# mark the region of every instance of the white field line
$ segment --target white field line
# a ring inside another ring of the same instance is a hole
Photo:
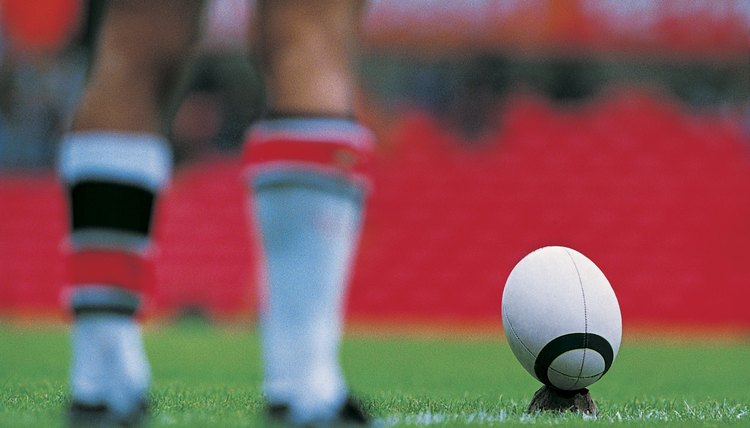
[[[437,425],[450,426],[454,424],[497,425],[504,423],[520,422],[533,423],[536,416],[527,414],[516,416],[510,416],[506,411],[494,412],[483,411],[464,414],[454,414],[425,411],[415,414],[393,414],[377,420],[372,425],[376,428],[388,428],[398,426],[432,426]],[[684,412],[657,410],[653,409],[631,413],[617,412],[611,415],[589,416],[581,416],[582,420],[599,420],[607,422],[632,422],[647,421],[652,422],[657,421],[661,422],[700,421],[711,422],[744,420],[750,422],[750,408],[738,406],[722,408],[723,414],[717,414],[713,412],[703,416],[691,414],[689,408]]]
[[[494,424],[506,421],[508,417],[507,412],[492,413],[483,411],[465,414],[457,414],[435,413],[427,411],[414,414],[409,414],[405,415],[401,414],[390,415],[384,418],[376,420],[374,424],[374,428],[384,428],[398,426],[417,426],[446,425],[452,423]]]

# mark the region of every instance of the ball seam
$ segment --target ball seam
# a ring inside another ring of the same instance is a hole
[[[578,374],[575,378],[581,379],[586,360],[588,345],[588,312],[585,289],[583,285],[583,280],[576,262],[573,256],[569,250],[565,249],[566,254],[568,255],[575,270],[579,285],[583,307],[584,321],[584,347],[582,348],[583,354]],[[575,381],[574,386],[579,382]]]

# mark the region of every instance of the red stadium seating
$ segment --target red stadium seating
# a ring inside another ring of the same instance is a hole
[[[750,261],[750,151],[739,120],[686,109],[657,95],[632,90],[611,93],[586,106],[560,107],[526,96],[508,101],[500,118],[501,128],[469,142],[420,112],[408,113],[395,125],[389,150],[382,152],[375,165],[375,182],[350,295],[350,315],[371,320],[467,321],[499,321],[502,286],[511,268],[525,253],[544,245],[565,245],[578,249],[595,261],[608,276],[619,298],[626,323],[704,324],[750,328]],[[246,236],[244,189],[237,159],[219,158],[182,168],[162,201],[156,227],[161,246],[155,309],[166,311],[195,306],[222,314],[252,311],[256,305],[254,265],[257,258]],[[0,225],[0,311],[56,309],[64,272],[58,252],[64,231],[63,201],[52,176],[0,178],[0,195],[5,219]]]
[[[750,264],[744,249],[750,241],[750,155],[737,121],[683,111],[673,104],[638,92],[614,94],[591,106],[567,109],[554,108],[538,100],[515,100],[506,110],[502,129],[479,146],[464,150],[433,119],[415,114],[403,122],[397,145],[400,149],[382,161],[376,174],[379,186],[373,197],[352,299],[352,310],[374,316],[384,313],[399,317],[498,318],[502,285],[513,264],[529,251],[544,245],[565,245],[581,250],[602,267],[619,296],[625,319],[643,322],[699,322],[750,325],[750,313],[743,308],[750,297]]]

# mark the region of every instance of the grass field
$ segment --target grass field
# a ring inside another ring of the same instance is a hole
[[[376,426],[554,426],[750,426],[750,341],[673,341],[656,339],[626,340],[614,365],[605,378],[590,388],[602,414],[595,419],[553,414],[527,415],[523,413],[538,384],[524,371],[498,333],[497,337],[482,335],[476,337],[364,334],[349,335],[343,346],[343,361],[352,387],[377,419]],[[217,328],[201,324],[148,329],[146,340],[155,379],[152,390],[153,417],[151,427],[262,426],[262,403],[259,391],[260,376],[257,337],[251,328]],[[0,427],[30,427],[63,426],[69,353],[66,332],[62,328],[0,324]]]

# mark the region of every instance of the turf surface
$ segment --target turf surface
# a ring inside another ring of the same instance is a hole
[[[343,361],[352,389],[362,398],[370,412],[378,418],[375,426],[513,426],[520,425],[589,426],[600,425],[645,426],[750,426],[750,342],[704,341],[626,340],[608,376],[590,388],[602,414],[594,420],[574,415],[523,414],[532,394],[540,386],[518,364],[498,332],[498,337],[449,337],[409,335],[357,335],[348,337],[343,346]],[[152,389],[152,427],[261,426],[263,403],[259,392],[260,376],[257,338],[251,328],[216,328],[203,325],[184,325],[176,327],[147,329],[146,341],[155,380]],[[63,427],[69,352],[66,332],[60,328],[0,324],[0,426]]]

